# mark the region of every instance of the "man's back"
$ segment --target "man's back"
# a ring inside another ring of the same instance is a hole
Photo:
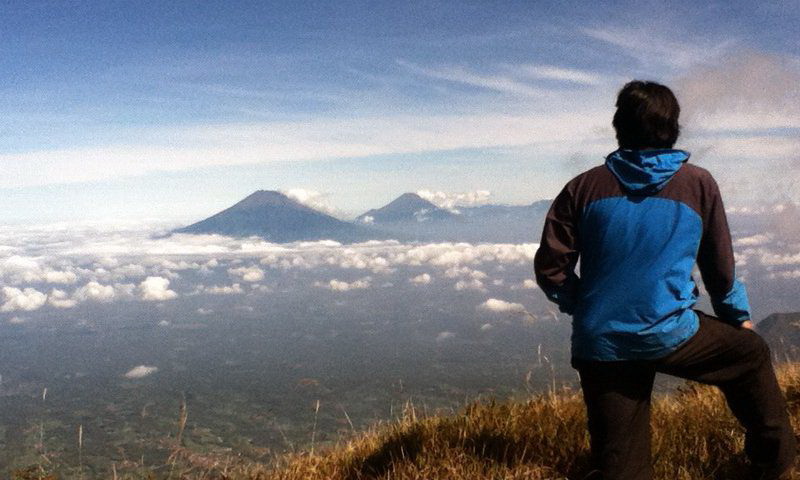
[[[696,259],[714,300],[718,315],[734,322],[748,318],[748,307],[742,285],[735,281],[733,257],[727,223],[716,183],[706,170],[687,163],[689,154],[680,150],[660,149],[656,150],[619,150],[609,155],[606,163],[581,174],[568,183],[554,202],[548,214],[536,262],[537,280],[545,292],[573,317],[572,355],[578,358],[598,360],[648,359],[666,355],[697,331],[699,321],[692,309],[697,299],[697,288],[691,275]],[[580,278],[571,272],[580,257]]]

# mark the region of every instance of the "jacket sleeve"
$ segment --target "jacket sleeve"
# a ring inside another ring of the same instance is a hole
[[[568,184],[556,198],[553,202],[546,216],[540,245],[535,255],[534,262],[535,276],[538,284],[549,300],[557,304],[560,311],[571,315],[575,310],[578,294],[579,278],[574,271],[579,257],[577,221],[574,201]]]
[[[704,186],[703,205],[703,233],[698,253],[697,262],[703,281],[710,298],[715,315],[721,320],[737,326],[750,319],[750,308],[745,286],[735,277],[735,262],[730,231],[720,193],[716,182],[709,176]]]

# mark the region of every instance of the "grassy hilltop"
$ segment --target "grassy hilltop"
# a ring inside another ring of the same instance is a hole
[[[269,465],[244,462],[234,455],[218,456],[202,454],[176,445],[169,465],[149,474],[150,478],[199,478],[281,480],[348,480],[365,479],[408,480],[437,479],[460,480],[494,480],[581,479],[587,475],[588,437],[585,426],[585,411],[579,391],[565,389],[531,397],[523,402],[470,403],[459,414],[448,416],[422,416],[413,405],[408,405],[400,419],[380,424],[332,447],[278,457]],[[744,474],[743,432],[728,410],[721,394],[714,388],[690,382],[673,393],[654,397],[652,417],[654,458],[657,478],[666,480],[709,479],[737,480]],[[800,363],[785,363],[778,366],[779,378],[787,398],[793,425],[800,432]],[[40,478],[32,471],[20,474],[18,478]],[[130,478],[124,473],[117,478]]]

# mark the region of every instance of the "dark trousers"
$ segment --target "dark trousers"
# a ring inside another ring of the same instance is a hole
[[[589,361],[573,358],[572,366],[578,370],[587,411],[593,463],[603,480],[650,480],[653,476],[651,457],[650,402],[655,373],[659,372],[716,386],[721,390],[731,411],[745,429],[745,451],[753,466],[754,478],[775,479],[792,466],[796,453],[796,440],[789,421],[786,403],[776,379],[768,346],[761,336],[752,330],[736,327],[698,311],[701,326],[696,334],[665,357],[656,360],[620,361]]]

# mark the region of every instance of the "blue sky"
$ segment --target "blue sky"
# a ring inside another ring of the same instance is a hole
[[[610,122],[616,90],[632,77],[659,80],[673,87],[682,103],[684,133],[678,145],[693,152],[692,160],[713,171],[731,205],[799,199],[800,69],[800,2],[720,2],[698,5],[691,2],[467,2],[3,2],[0,6],[0,165],[0,221],[23,222],[109,218],[153,218],[184,221],[206,216],[257,189],[304,189],[343,217],[354,216],[406,191],[429,190],[454,194],[489,189],[492,201],[519,204],[552,197],[573,174],[598,163],[615,147]]]

